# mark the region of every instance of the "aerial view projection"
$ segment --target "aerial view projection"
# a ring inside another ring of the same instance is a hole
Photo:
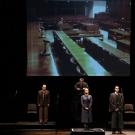
[[[131,30],[130,26],[131,18],[130,13],[131,8],[131,4],[130,0],[65,0],[27,0],[27,66],[27,76],[130,76],[130,43]]]

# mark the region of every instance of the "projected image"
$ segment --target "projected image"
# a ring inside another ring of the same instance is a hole
[[[111,0],[112,1],[104,0],[39,0],[41,1],[33,0],[28,0],[27,3],[27,76],[130,76],[130,32],[131,34],[130,25],[130,8],[131,4],[130,0],[117,0],[119,1]]]

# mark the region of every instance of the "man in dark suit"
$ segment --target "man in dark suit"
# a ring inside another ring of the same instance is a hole
[[[42,90],[40,90],[38,91],[37,102],[39,109],[39,121],[42,125],[43,124],[48,122],[48,109],[50,102],[50,94],[48,90],[47,91],[46,86],[44,83],[42,86]]]
[[[112,128],[112,132],[114,135],[117,130],[120,134],[122,133],[123,123],[123,114],[124,104],[124,100],[123,93],[119,93],[119,86],[117,85],[115,85],[114,90],[114,92],[110,94],[109,101],[109,112],[113,113],[112,114],[112,120],[111,124]]]

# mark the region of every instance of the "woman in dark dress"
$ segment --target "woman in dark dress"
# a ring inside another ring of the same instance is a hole
[[[89,93],[89,89],[88,88],[84,88],[84,93],[81,97],[82,112],[81,115],[81,121],[83,124],[85,129],[86,128],[90,128],[88,127],[91,122],[92,124],[92,97]]]

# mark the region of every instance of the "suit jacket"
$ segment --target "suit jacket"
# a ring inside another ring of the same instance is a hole
[[[45,94],[43,90],[39,90],[38,93],[37,100],[37,104],[41,106],[48,106],[49,103],[50,105],[50,94],[48,90],[45,90]]]
[[[75,85],[75,89],[80,88],[80,90],[83,90],[83,88],[88,88],[88,84],[85,82],[82,83],[82,84],[79,82],[78,81]]]
[[[83,95],[83,88],[89,88],[87,83],[85,82],[82,83],[82,84],[79,82],[77,82],[74,87],[75,87],[76,91],[75,90],[75,95],[80,96]],[[80,90],[77,90],[77,88],[80,88]],[[81,97],[79,97],[79,98],[80,98]]]
[[[118,97],[117,96],[115,93],[111,93],[110,95],[109,102],[109,112],[111,112],[115,111],[116,108],[119,108],[119,111],[123,111],[124,107],[124,98],[122,93],[120,93],[119,92]],[[119,101],[117,101],[118,99],[117,98],[119,98]]]

